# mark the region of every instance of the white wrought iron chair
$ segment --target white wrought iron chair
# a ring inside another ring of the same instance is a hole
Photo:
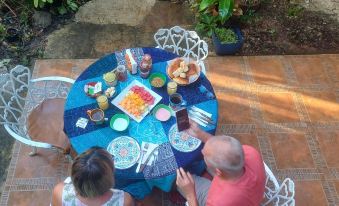
[[[27,121],[31,112],[45,100],[50,99],[61,98],[65,99],[67,96],[70,88],[74,82],[74,80],[69,78],[54,76],[31,79],[31,73],[29,68],[19,65],[18,65],[7,74],[8,78],[4,85],[0,86],[0,124],[3,124],[8,133],[17,140],[29,146],[33,147],[33,151],[29,155],[31,156],[37,154],[37,148],[53,149],[63,153],[66,157],[71,158],[64,149],[59,146],[44,142],[36,141],[33,140],[28,133]]]
[[[165,29],[161,28],[154,34],[154,39],[157,45],[157,47],[168,51],[176,54],[183,57],[191,58],[197,61],[198,65],[201,67],[201,71],[206,75],[206,68],[204,63],[204,59],[208,56],[208,45],[203,39],[202,41],[195,31],[189,31],[184,29],[179,26],[175,26],[169,29]]]
[[[281,206],[294,206],[295,204],[294,196],[295,194],[294,182],[289,178],[286,178],[280,185],[272,172],[268,166],[264,163],[266,175],[266,180],[264,198],[264,202],[260,205],[264,206],[268,205]]]

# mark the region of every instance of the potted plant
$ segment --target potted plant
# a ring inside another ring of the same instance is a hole
[[[227,22],[232,15],[234,7],[234,0],[201,0],[198,5],[199,10],[198,14],[198,18],[199,22],[196,27],[197,31],[202,34],[207,34],[207,36],[212,37],[215,46],[216,52],[219,55],[233,54],[238,51],[241,47],[243,43],[243,38],[239,28],[232,26]]]
[[[239,28],[216,28],[212,36],[213,43],[215,48],[216,54],[221,55],[228,55],[236,53],[242,46],[243,44],[243,37]]]

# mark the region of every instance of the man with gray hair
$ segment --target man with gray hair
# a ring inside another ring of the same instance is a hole
[[[177,169],[177,179],[176,181],[179,192],[185,197],[189,206],[240,206],[259,206],[263,198],[265,187],[265,179],[266,179],[263,161],[258,151],[252,147],[247,145],[243,145],[235,138],[228,136],[213,136],[201,130],[195,122],[191,122],[191,126],[186,132],[192,136],[199,138],[205,145],[202,151],[205,162],[207,166],[207,170],[213,177],[212,181],[206,178],[192,175],[181,168]]]

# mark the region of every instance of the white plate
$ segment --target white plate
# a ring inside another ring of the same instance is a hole
[[[106,150],[114,156],[114,164],[115,168],[120,169],[126,169],[131,167],[138,161],[140,154],[140,147],[136,140],[130,137],[126,136],[121,136],[111,141]]]
[[[195,150],[200,146],[201,142],[200,140],[187,134],[185,131],[181,132],[178,132],[177,126],[175,123],[170,129],[168,134],[170,143],[176,150],[183,152],[191,152]]]
[[[179,57],[174,59],[170,61],[169,61],[166,69],[166,73],[169,78],[170,79],[175,82],[179,85],[184,86],[189,85],[193,83],[199,79],[201,73],[201,69],[197,62],[195,60],[188,58]],[[179,59],[186,62],[184,63],[188,64],[194,64],[198,70],[196,75],[189,77],[188,81],[190,82],[186,83],[183,83],[179,82],[177,78],[171,78],[171,76],[169,74],[169,68],[172,67],[175,61]]]
[[[140,82],[136,80],[134,80],[116,97],[110,102],[128,115],[138,123],[142,121],[142,120],[150,111],[162,98],[162,97],[150,89],[148,88]],[[137,86],[144,87],[146,91],[147,91],[155,98],[153,104],[149,106],[148,110],[145,111],[141,117],[141,118],[138,119],[138,118],[131,114],[119,105],[119,104],[126,95],[127,93],[133,86]]]

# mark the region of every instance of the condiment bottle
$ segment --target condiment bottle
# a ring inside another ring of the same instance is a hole
[[[167,91],[168,95],[170,95],[174,93],[176,93],[177,89],[177,83],[173,81],[169,81],[171,82],[168,82],[167,87]]]
[[[143,78],[147,78],[149,76],[151,68],[152,68],[152,59],[150,55],[149,54],[145,54],[143,57],[141,62],[140,63],[140,76]]]
[[[127,49],[126,52],[125,58],[126,62],[128,68],[131,73],[132,74],[136,74],[137,72],[137,63],[133,55],[130,50],[131,49]]]
[[[126,81],[127,79],[127,70],[125,66],[123,65],[119,65],[116,69],[116,74],[119,81]]]

